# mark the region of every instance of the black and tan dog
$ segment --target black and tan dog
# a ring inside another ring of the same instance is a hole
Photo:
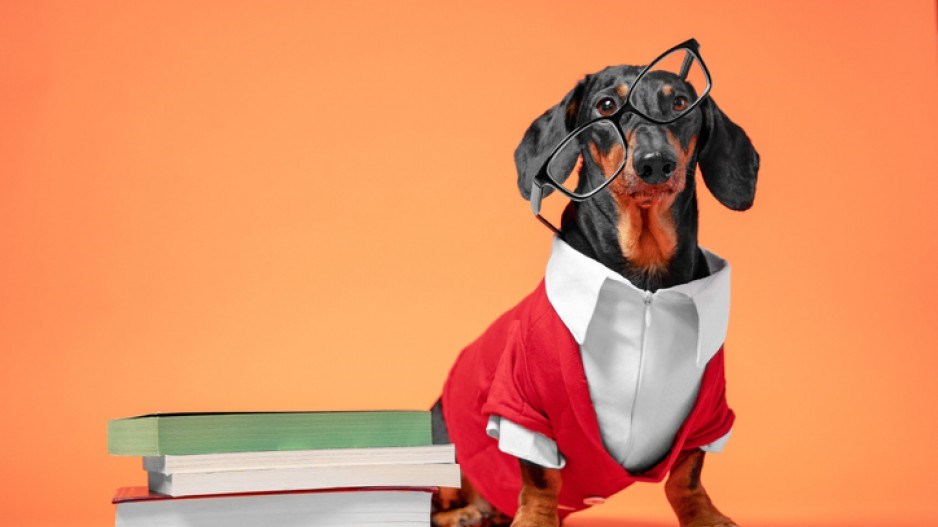
[[[581,202],[570,202],[563,214],[559,237],[573,248],[617,272],[637,286],[652,291],[708,276],[710,270],[697,242],[698,222],[695,174],[698,163],[706,186],[719,202],[733,210],[746,210],[753,204],[759,159],[747,135],[720,110],[710,97],[672,124],[656,124],[627,111],[620,121],[628,152],[623,172],[596,196]],[[556,105],[535,120],[525,134],[515,153],[520,193],[528,199],[532,186],[532,181],[546,154],[577,126],[592,119],[614,113],[625,102],[628,90],[642,68],[631,66],[612,66],[585,77]],[[461,489],[444,489],[435,497],[433,523],[441,527],[477,525],[557,526],[557,497],[562,481],[562,470],[544,467],[519,459],[522,485],[518,510],[513,519],[501,513],[473,489],[464,475]],[[695,449],[682,452],[673,465],[665,486],[666,495],[682,526],[707,527],[732,526],[733,522],[713,505],[700,481],[705,452]],[[449,442],[439,400],[433,408],[435,442]]]

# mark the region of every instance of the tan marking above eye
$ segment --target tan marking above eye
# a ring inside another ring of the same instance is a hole
[[[618,95],[622,97],[626,97],[628,93],[629,89],[628,85],[624,83],[621,83],[616,86],[615,90]]]
[[[673,87],[670,85],[664,85],[662,89],[662,93],[666,96],[670,96],[673,92]]]

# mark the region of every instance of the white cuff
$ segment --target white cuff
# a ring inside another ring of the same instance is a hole
[[[501,451],[537,464],[544,467],[559,469],[564,467],[566,462],[564,457],[559,451],[555,441],[540,433],[532,431],[498,415],[490,415],[486,427],[486,433],[491,437],[499,440],[498,446]]]
[[[714,453],[721,452],[726,444],[730,436],[732,429],[725,434],[725,435],[713,442],[709,444],[701,446],[700,449],[706,452],[710,452]]]

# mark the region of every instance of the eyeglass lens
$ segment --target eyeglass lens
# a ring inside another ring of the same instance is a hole
[[[626,160],[626,147],[617,128],[611,121],[602,120],[581,129],[565,141],[547,166],[547,174],[554,182],[570,192],[580,195],[586,194],[601,186],[621,170]]]
[[[643,77],[629,91],[629,102],[641,115],[662,121],[675,119],[690,111],[709,90],[710,80],[696,55],[686,48],[679,48],[662,57],[652,65]]]

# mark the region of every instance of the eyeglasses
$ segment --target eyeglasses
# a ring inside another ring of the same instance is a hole
[[[710,74],[700,55],[698,41],[690,39],[666,51],[642,69],[625,94],[604,97],[597,102],[597,109],[601,115],[574,129],[557,145],[534,177],[530,200],[533,213],[539,220],[556,233],[558,229],[540,214],[542,199],[554,188],[572,200],[583,201],[595,195],[607,186],[624,168],[627,157],[627,145],[619,120],[628,111],[654,123],[667,124],[676,121],[696,108],[708,95],[712,87]],[[623,98],[625,102],[617,109],[618,101]]]

